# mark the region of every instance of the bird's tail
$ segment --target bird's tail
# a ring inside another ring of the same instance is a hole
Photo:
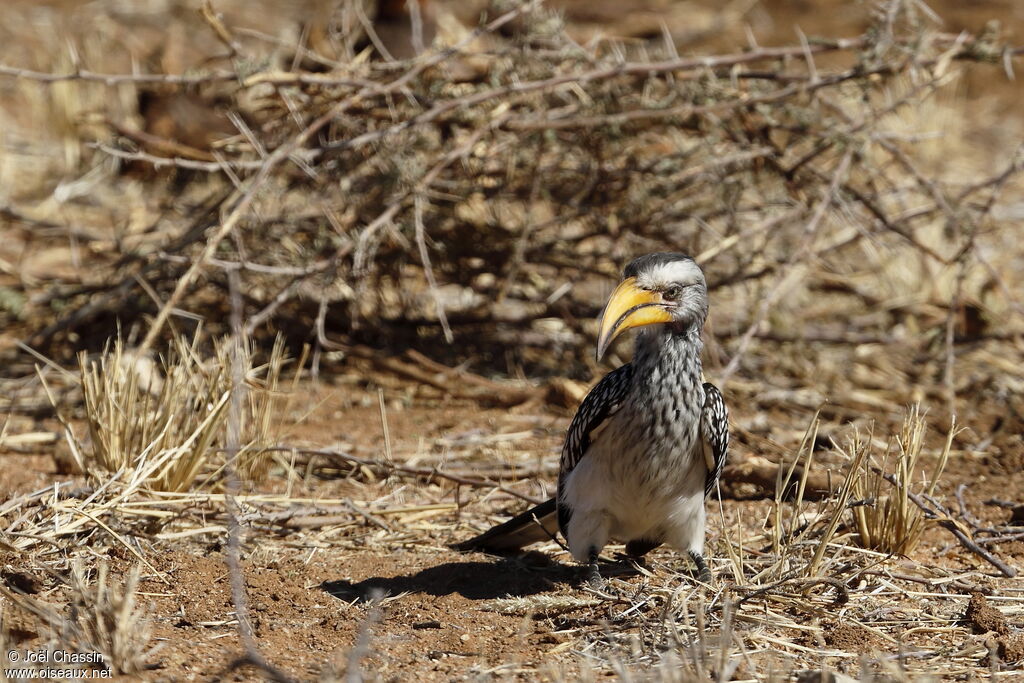
[[[471,539],[451,545],[453,549],[461,551],[478,551],[502,554],[516,551],[527,545],[551,539],[558,530],[556,500],[552,498],[501,524]]]

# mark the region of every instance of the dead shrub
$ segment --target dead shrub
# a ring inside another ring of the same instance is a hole
[[[197,337],[190,342],[178,336],[159,363],[127,349],[119,338],[95,359],[80,353],[79,366],[88,439],[79,438],[67,417],[62,417],[72,456],[80,470],[93,478],[118,477],[130,485],[177,492],[218,481],[226,462],[228,410],[233,391],[243,391],[243,408],[239,420],[240,446],[234,466],[243,479],[258,480],[265,475],[271,459],[267,450],[274,442],[274,416],[286,407],[290,393],[282,391],[282,371],[288,362],[282,341],[277,340],[264,363],[256,365],[253,345],[242,344],[243,386],[232,386],[230,343],[223,341],[216,344],[214,353],[205,359],[199,351]],[[292,381],[299,379],[303,358],[299,361]]]

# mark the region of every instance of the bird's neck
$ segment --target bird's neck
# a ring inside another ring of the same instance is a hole
[[[701,355],[703,347],[700,328],[697,324],[680,327],[669,325],[651,327],[644,330],[637,336],[633,360],[634,372],[649,376],[653,381],[682,374],[697,378],[701,375]]]
[[[703,401],[701,365],[702,339],[699,325],[679,331],[667,325],[644,330],[638,335],[633,360],[633,377],[629,399],[630,409],[625,411],[636,424],[640,434],[661,436],[659,443],[648,444],[649,453],[689,453],[695,443],[698,418]]]

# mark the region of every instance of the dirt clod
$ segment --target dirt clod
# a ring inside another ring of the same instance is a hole
[[[981,633],[993,632],[997,634],[996,643],[998,655],[1004,662],[1013,663],[1024,659],[1024,633],[1012,627],[1003,613],[989,605],[985,597],[979,593],[973,593],[965,615],[965,620]]]
[[[1009,634],[1009,627],[1003,614],[989,605],[987,599],[981,593],[973,593],[965,613],[964,619],[979,633],[993,632],[1003,635]]]
[[[825,643],[832,648],[850,652],[867,653],[876,651],[881,642],[876,636],[865,629],[854,625],[835,622],[830,622],[823,625]]]
[[[1019,633],[1011,636],[1001,637],[998,640],[998,653],[1002,660],[1009,663],[1013,663],[1024,660],[1024,633]]]
[[[1018,505],[1013,508],[1010,520],[1010,524],[1017,525],[1024,525],[1024,504]]]

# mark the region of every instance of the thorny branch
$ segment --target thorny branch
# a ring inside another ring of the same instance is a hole
[[[91,142],[93,153],[174,173],[204,175],[227,190],[202,230],[167,218],[166,227],[193,238],[168,242],[166,228],[133,240],[113,267],[95,270],[81,288],[54,281],[52,292],[30,303],[49,344],[119,310],[139,293],[140,309],[155,316],[140,346],[151,349],[172,315],[201,316],[214,334],[222,313],[210,305],[209,286],[224,292],[229,272],[238,270],[248,335],[281,328],[297,339],[314,336],[320,353],[388,340],[400,349],[415,345],[436,357],[457,350],[456,363],[470,357],[492,369],[588,372],[585,345],[600,302],[594,297],[630,255],[659,248],[699,254],[715,293],[714,331],[727,379],[744,375],[752,342],[802,340],[853,343],[923,343],[893,332],[905,310],[886,310],[881,284],[852,284],[851,264],[869,260],[860,271],[882,273],[892,261],[913,262],[921,253],[942,268],[961,261],[965,247],[986,267],[984,234],[950,247],[930,227],[950,215],[974,225],[991,218],[996,191],[1021,174],[1017,161],[993,176],[951,181],[920,165],[913,136],[894,133],[897,119],[935,96],[960,61],[996,64],[1019,57],[1022,50],[997,43],[991,36],[948,35],[886,13],[862,36],[704,56],[661,54],[576,45],[536,3],[527,3],[475,30],[457,44],[403,63],[325,63],[330,72],[285,71],[272,64],[255,73],[212,72],[184,77],[155,74],[45,73],[0,65],[0,76],[53,83],[182,87],[232,103],[231,119],[241,134],[229,145],[202,151],[110,119],[111,137]],[[849,300],[806,324],[807,335],[774,327],[771,316],[781,305],[826,289]],[[962,303],[978,296],[968,278],[945,303],[947,388],[955,384],[953,345],[963,341],[952,325]],[[254,263],[238,250],[271,235],[275,247]],[[211,14],[206,20],[230,50],[238,31]],[[513,39],[496,39],[496,31],[514,20],[524,24]],[[456,393],[459,388],[418,373],[424,383]],[[472,42],[485,33],[495,38],[484,52]],[[1010,332],[985,329],[977,333],[992,340]],[[807,249],[806,226],[819,235]],[[156,296],[141,292],[140,274]]]

